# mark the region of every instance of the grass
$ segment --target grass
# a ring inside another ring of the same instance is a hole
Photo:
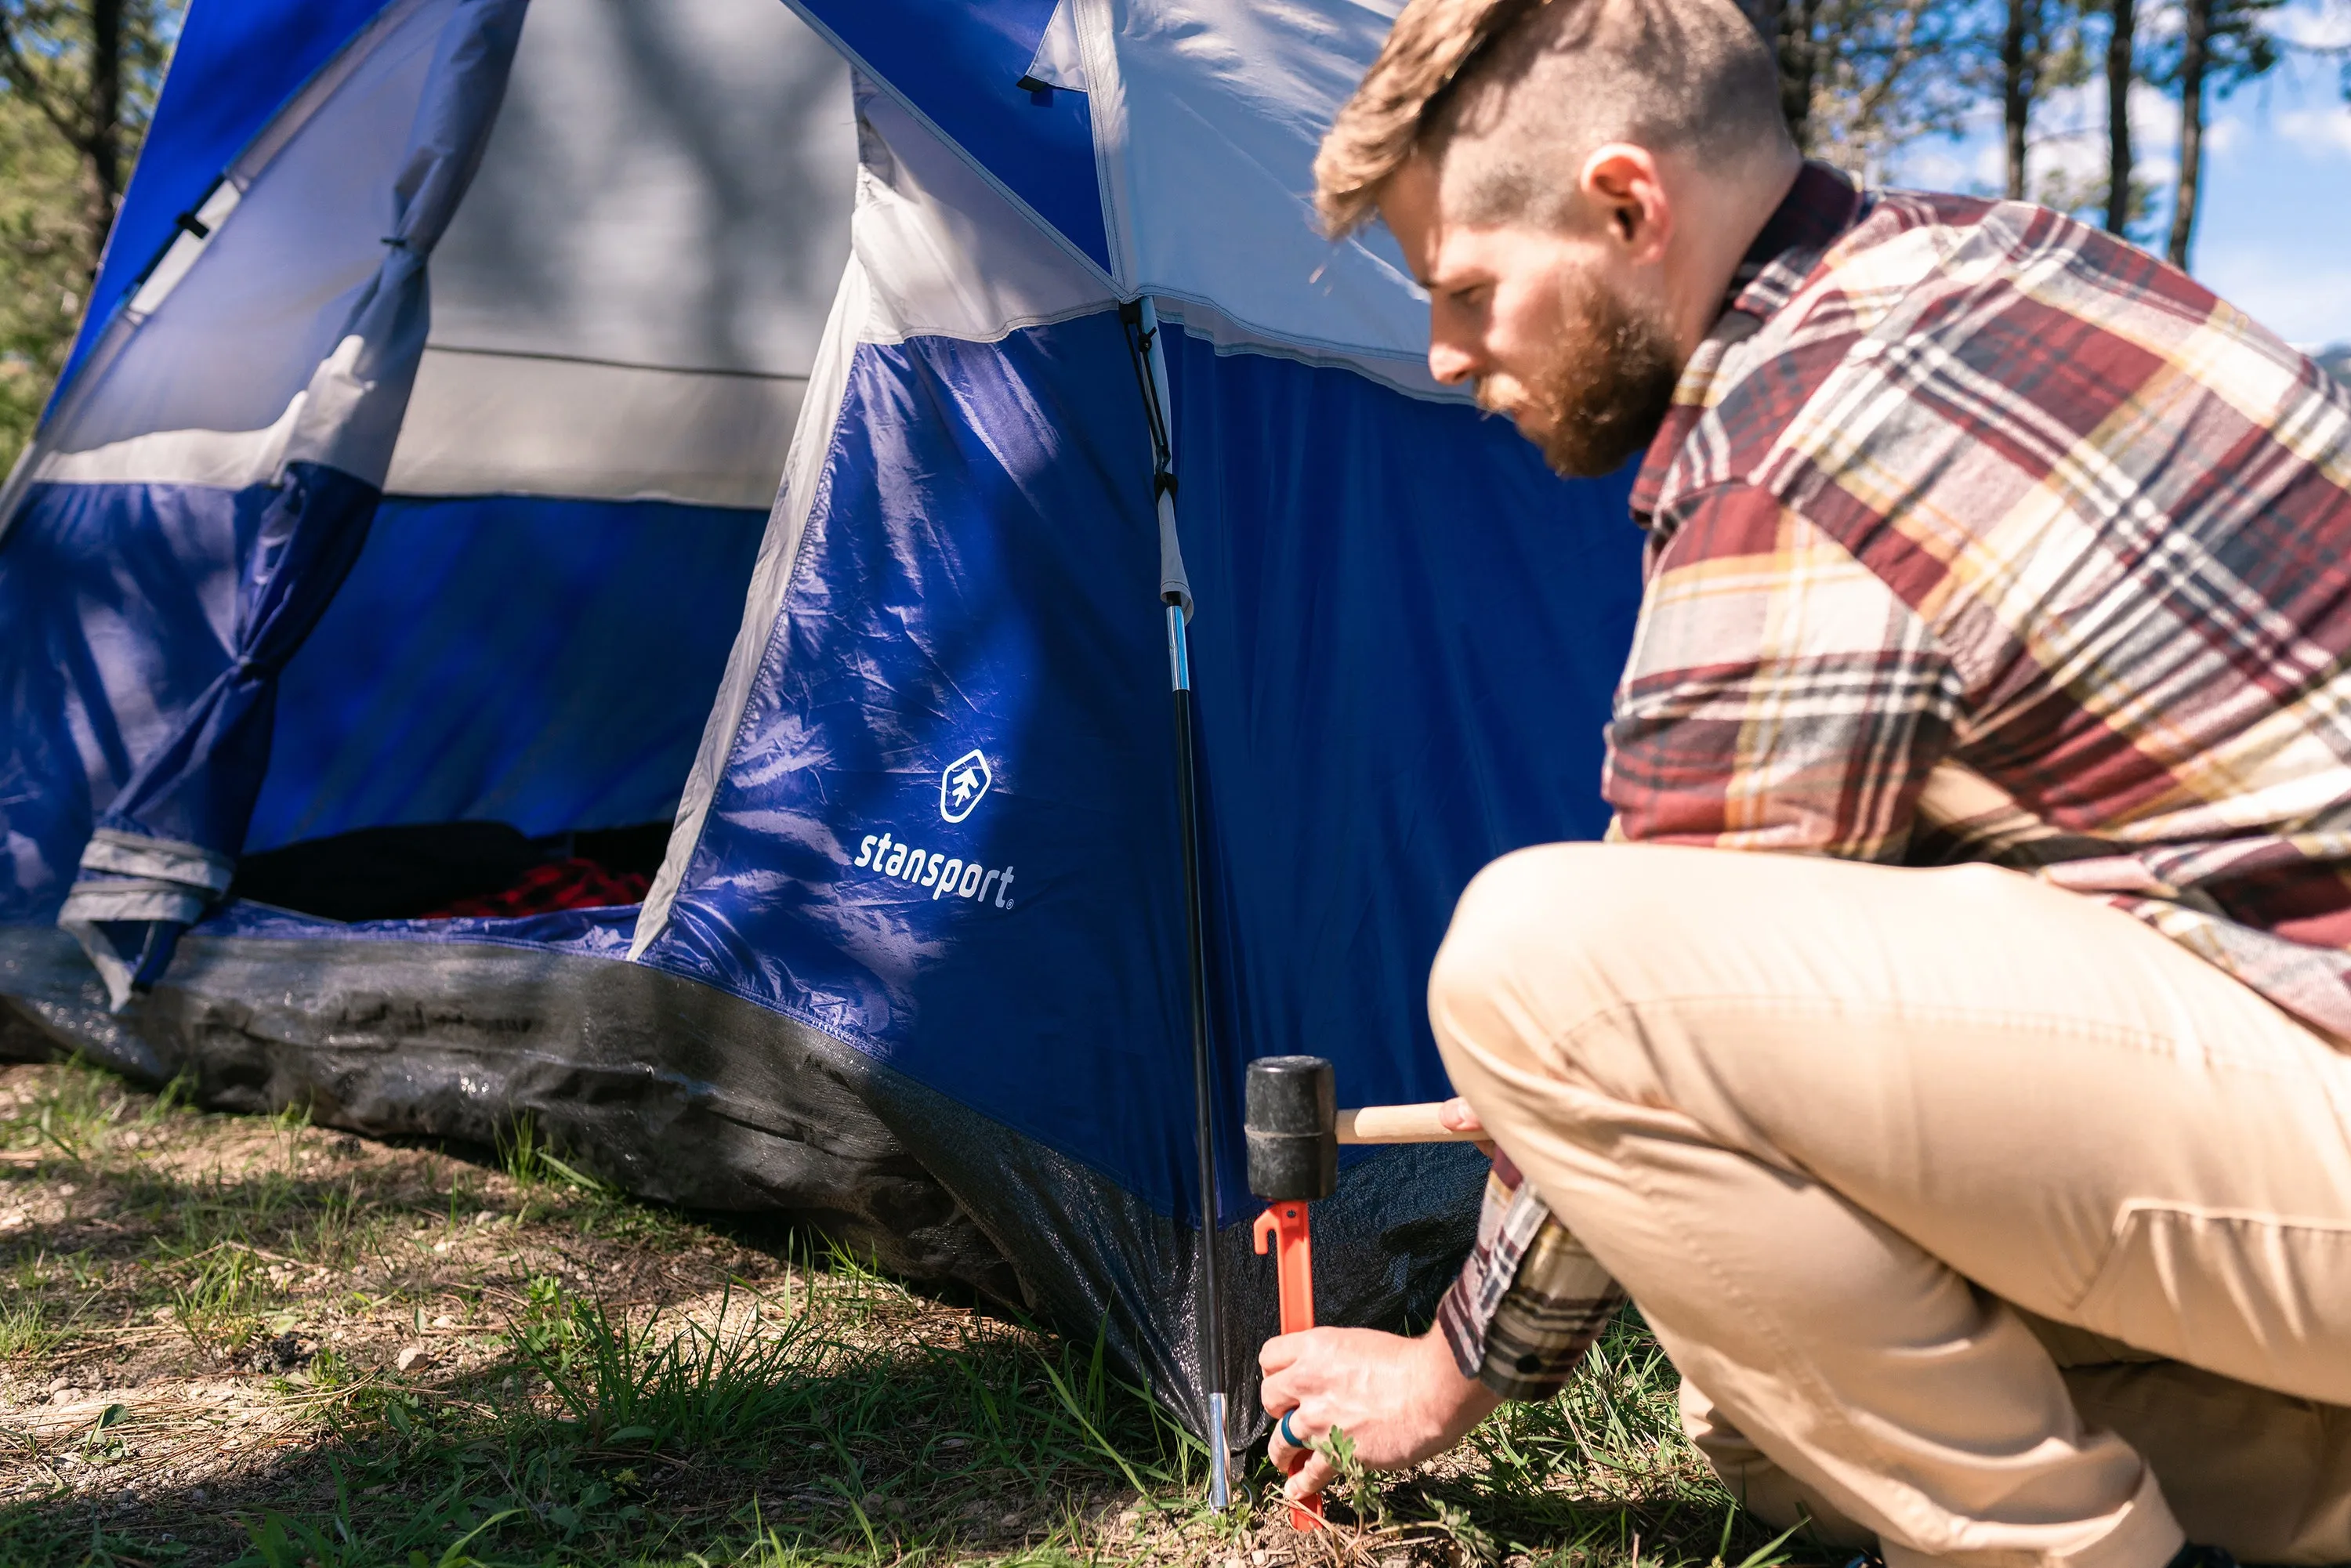
[[[969,1301],[914,1291],[803,1233],[639,1204],[580,1175],[524,1120],[483,1154],[383,1144],[280,1118],[206,1115],[78,1065],[0,1068],[0,1564],[121,1564],[128,1568],[480,1568],[530,1565],[813,1568],[818,1564],[1509,1564],[1512,1568],[1769,1564],[1810,1560],[1741,1519],[1678,1433],[1670,1369],[1636,1320],[1616,1324],[1564,1397],[1506,1408],[1448,1458],[1405,1477],[1353,1476],[1323,1535],[1291,1533],[1260,1454],[1232,1511],[1206,1511],[1204,1454],[1158,1405],[1116,1375],[1097,1339],[1061,1337]]]

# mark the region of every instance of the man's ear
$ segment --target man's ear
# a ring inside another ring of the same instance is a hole
[[[1596,148],[1584,161],[1577,184],[1587,210],[1597,216],[1604,233],[1624,248],[1626,259],[1637,265],[1661,261],[1670,238],[1676,215],[1656,156],[1646,149],[1630,143],[1614,142]]]

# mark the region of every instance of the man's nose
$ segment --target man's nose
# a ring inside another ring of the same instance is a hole
[[[1433,377],[1442,385],[1458,384],[1473,378],[1478,367],[1477,356],[1459,344],[1445,340],[1432,339],[1428,353],[1428,365]]]

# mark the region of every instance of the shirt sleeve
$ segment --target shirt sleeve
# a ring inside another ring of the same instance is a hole
[[[1482,1205],[1477,1244],[1438,1308],[1437,1322],[1463,1376],[1476,1378],[1505,1399],[1538,1401],[1558,1392],[1625,1299],[1611,1277],[1550,1211],[1505,1156],[1498,1155]]]
[[[1949,751],[1963,708],[1963,684],[1932,628],[1886,581],[1802,514],[1753,486],[1729,483],[1700,492],[1659,519],[1635,640],[1612,720],[1604,791],[1618,818],[1611,836],[1636,841],[1815,853],[1881,862],[1903,860],[1927,776]]]

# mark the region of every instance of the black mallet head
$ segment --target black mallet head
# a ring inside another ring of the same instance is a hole
[[[1336,1113],[1334,1076],[1331,1061],[1315,1056],[1292,1055],[1259,1059],[1249,1063],[1246,1081],[1245,1125],[1249,1187],[1255,1195],[1269,1201],[1316,1200],[1329,1197],[1336,1187]]]

